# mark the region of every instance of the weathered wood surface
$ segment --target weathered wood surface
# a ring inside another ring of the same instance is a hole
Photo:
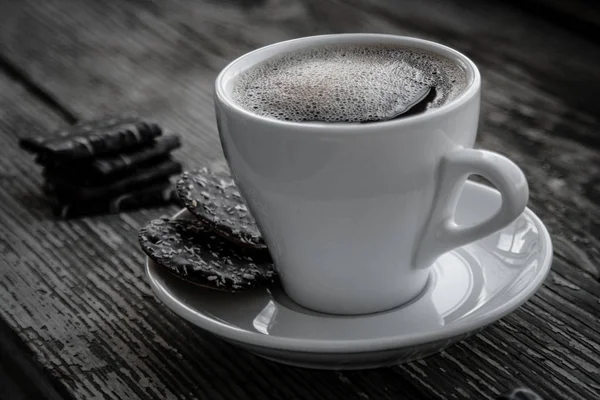
[[[490,399],[509,388],[525,384],[550,399],[595,399],[600,391],[600,112],[600,46],[554,24],[500,3],[483,5],[476,1],[311,0],[217,1],[182,0],[124,1],[63,0],[59,1],[8,0],[0,3],[0,230],[0,316],[15,330],[50,376],[76,398],[227,399],[231,398],[300,399]],[[478,145],[508,155],[523,167],[531,187],[530,207],[545,221],[553,237],[556,252],[553,270],[541,291],[522,308],[471,339],[428,359],[389,369],[342,373],[305,370],[273,364],[240,351],[192,328],[155,301],[142,276],[143,257],[136,240],[137,229],[149,219],[176,211],[174,207],[68,221],[55,221],[40,195],[40,172],[28,155],[17,149],[17,138],[33,132],[45,132],[64,123],[109,112],[135,110],[184,135],[184,148],[176,154],[189,168],[221,158],[212,103],[212,83],[219,69],[232,59],[258,46],[289,38],[327,32],[381,32],[417,36],[443,42],[469,55],[480,67],[484,78],[482,122]]]

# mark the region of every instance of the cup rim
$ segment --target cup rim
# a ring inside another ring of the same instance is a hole
[[[309,36],[279,42],[256,49],[241,56],[232,61],[220,72],[215,81],[215,97],[218,102],[233,112],[240,114],[245,118],[257,122],[306,131],[312,131],[325,129],[332,132],[341,131],[345,133],[374,131],[383,128],[404,127],[422,122],[451,113],[468,101],[477,94],[481,85],[481,77],[477,66],[468,57],[456,50],[440,43],[413,37],[386,34],[364,33],[347,33]],[[263,53],[269,53],[280,48],[282,53],[316,45],[349,43],[354,41],[363,42],[375,42],[396,43],[402,45],[406,45],[429,51],[450,59],[463,67],[467,75],[468,85],[460,95],[448,103],[440,107],[427,112],[401,118],[367,124],[355,123],[341,123],[285,121],[255,114],[243,108],[235,103],[224,86],[242,71],[272,57],[271,55],[250,63],[244,68],[240,69],[239,65],[247,62],[247,60]]]

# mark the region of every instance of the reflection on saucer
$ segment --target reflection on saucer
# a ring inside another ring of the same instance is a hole
[[[477,260],[468,247],[465,247],[444,255],[438,260],[434,266],[434,271],[437,276],[437,283],[432,293],[432,301],[438,312],[443,319],[445,324],[451,323],[461,317],[465,316],[465,310],[473,311],[480,302],[480,298],[485,284],[483,275],[481,269],[471,267],[479,264]]]
[[[265,334],[269,334],[269,327],[274,319],[277,313],[277,307],[271,299],[259,314],[254,318],[253,323],[254,328],[259,332]]]

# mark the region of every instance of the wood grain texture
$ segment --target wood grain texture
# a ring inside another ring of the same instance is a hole
[[[31,353],[30,349],[19,336],[4,320],[0,317],[0,395],[2,399],[19,400],[37,399],[58,400],[69,400],[73,398],[61,383],[51,377]]]
[[[0,314],[23,339],[46,370],[76,398],[323,399],[489,399],[514,386],[527,385],[550,399],[595,399],[600,389],[600,119],[600,104],[594,99],[600,91],[600,47],[559,27],[503,5],[466,1],[318,0],[292,1],[279,0],[222,2],[182,0],[126,1],[59,0],[42,2],[9,0],[0,3],[0,53],[14,72],[0,78],[0,284]],[[553,270],[541,291],[526,305],[478,335],[429,359],[387,369],[343,373],[303,370],[267,362],[240,351],[192,328],[159,304],[150,293],[142,275],[143,258],[136,241],[137,229],[149,219],[176,211],[174,207],[64,222],[54,220],[40,196],[40,172],[28,155],[17,150],[17,137],[33,132],[44,132],[70,120],[123,110],[135,110],[182,134],[185,147],[175,154],[191,169],[221,158],[212,102],[212,85],[218,71],[232,59],[258,46],[294,37],[329,32],[381,32],[417,36],[443,42],[469,55],[480,67],[484,79],[482,120],[478,145],[508,155],[524,169],[531,186],[531,207],[550,229],[556,249]],[[30,80],[32,87],[15,84],[15,78]]]

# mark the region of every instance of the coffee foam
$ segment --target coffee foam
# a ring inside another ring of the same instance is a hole
[[[426,109],[438,108],[454,99],[465,89],[467,82],[465,71],[455,63],[444,57],[415,48],[381,45],[359,45],[355,44],[317,47],[284,54],[267,60],[245,71],[236,78],[233,91],[233,98],[236,103],[254,114],[288,121],[359,122],[387,120],[396,117],[424,98],[431,88],[435,88],[435,97],[427,104]]]

